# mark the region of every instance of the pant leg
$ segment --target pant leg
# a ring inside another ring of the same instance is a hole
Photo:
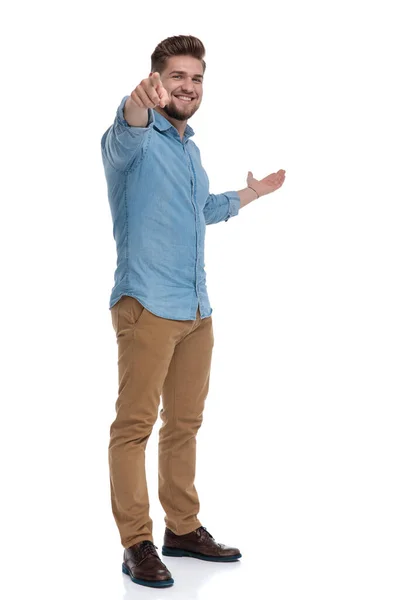
[[[198,494],[194,483],[196,464],[196,436],[202,422],[205,402],[209,387],[212,350],[214,344],[212,316],[200,320],[199,312],[195,324],[189,334],[182,339],[176,346],[163,387],[162,394],[163,407],[160,412],[162,423],[159,433],[159,498],[165,512],[165,524],[178,536],[194,530],[201,525],[197,516],[200,508]]]
[[[145,539],[152,541],[152,521],[149,515],[149,502],[145,469],[145,449],[154,424],[157,418],[161,392],[176,343],[192,327],[193,321],[174,321],[157,317],[141,305],[137,299],[124,295],[117,304],[112,307],[112,321],[118,344],[118,373],[119,381],[118,398],[116,402],[116,416],[110,428],[109,459],[111,498],[112,510],[120,535],[122,545],[126,548]]]

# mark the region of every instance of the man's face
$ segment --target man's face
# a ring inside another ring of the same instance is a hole
[[[170,102],[163,108],[157,107],[160,111],[165,113],[172,118],[177,120],[184,121],[190,118],[198,109],[201,103],[203,92],[203,69],[201,61],[190,56],[175,56],[169,58],[163,71],[160,75],[163,86],[167,91],[170,97]]]

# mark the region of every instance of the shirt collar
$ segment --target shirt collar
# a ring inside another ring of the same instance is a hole
[[[153,109],[150,109],[153,117],[154,123],[154,127],[161,131],[166,131],[174,126],[162,115]],[[188,138],[194,135],[194,131],[187,123],[184,134],[184,137]],[[177,129],[174,127],[175,131]]]

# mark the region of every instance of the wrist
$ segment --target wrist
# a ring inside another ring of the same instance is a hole
[[[260,195],[254,187],[248,185],[247,187],[252,190],[256,193],[256,198],[257,200],[260,196]]]

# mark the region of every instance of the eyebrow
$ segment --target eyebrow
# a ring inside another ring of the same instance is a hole
[[[187,72],[179,70],[175,70],[171,72],[170,73],[171,76],[173,73],[183,74],[187,74]],[[201,77],[203,80],[203,75],[201,74],[195,74],[194,77]]]

